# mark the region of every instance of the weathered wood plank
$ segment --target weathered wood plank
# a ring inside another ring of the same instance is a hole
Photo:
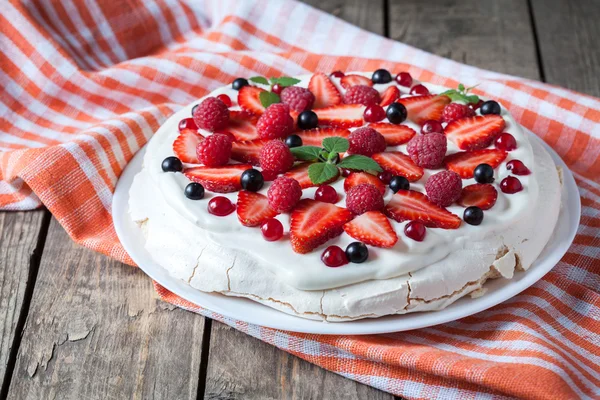
[[[303,0],[301,1],[314,7],[331,14],[350,23],[372,32],[382,35],[386,35],[384,18],[385,20],[384,0],[371,0],[367,1],[363,0]]]
[[[563,86],[578,91],[600,97],[600,25],[597,21],[600,17],[600,0],[533,0],[531,4],[537,35],[541,61],[543,65],[544,77],[547,82]]]
[[[10,399],[40,399],[51,398],[72,399],[91,398],[98,399],[135,398],[196,399],[204,322],[203,318],[160,301],[154,291],[150,280],[140,270],[122,264],[74,244],[56,221],[52,220],[38,275],[9,393]]]

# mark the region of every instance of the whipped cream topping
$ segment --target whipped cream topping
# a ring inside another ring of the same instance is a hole
[[[280,279],[289,285],[302,290],[325,290],[374,279],[387,279],[413,272],[442,260],[452,252],[468,247],[469,243],[496,236],[503,236],[511,225],[531,214],[538,198],[538,178],[534,165],[533,151],[523,131],[503,107],[501,115],[506,123],[505,132],[511,133],[517,141],[517,149],[508,153],[508,157],[495,171],[496,180],[493,184],[499,193],[496,205],[486,212],[482,225],[472,226],[463,222],[459,229],[449,230],[428,227],[424,241],[418,243],[404,235],[404,227],[408,221],[399,223],[390,219],[399,239],[396,245],[388,250],[369,246],[369,259],[361,264],[350,264],[337,268],[330,268],[324,265],[320,259],[323,250],[329,245],[337,245],[343,248],[355,240],[345,233],[307,254],[298,254],[293,251],[289,239],[290,214],[282,214],[277,217],[284,225],[285,236],[277,242],[268,242],[263,239],[259,229],[246,227],[239,222],[235,212],[225,217],[217,217],[208,213],[207,208],[208,201],[215,196],[227,196],[233,203],[237,203],[237,193],[222,194],[207,192],[203,200],[197,201],[186,199],[183,188],[190,182],[182,173],[164,173],[160,166],[163,159],[173,155],[172,144],[178,135],[178,121],[191,115],[191,110],[198,101],[184,108],[172,116],[158,131],[149,143],[144,160],[144,169],[142,173],[148,196],[160,196],[170,209],[191,223],[185,227],[186,235],[202,235],[218,246],[243,252],[276,275]],[[505,164],[512,159],[519,159],[533,171],[530,175],[518,177],[523,186],[522,192],[506,195],[499,189],[500,180],[509,175]],[[234,104],[231,110],[240,109],[236,104],[237,92],[228,86],[214,91],[208,96],[227,94]],[[417,182],[411,183],[411,189],[425,193],[424,184],[429,176],[442,170],[425,170],[425,175]],[[331,184],[339,194],[338,206],[345,207],[344,179],[340,177],[337,181]],[[464,210],[462,206],[452,205],[447,210],[461,217]],[[313,198],[317,187],[303,189],[303,198]],[[426,83],[431,93],[441,93],[447,89]],[[307,87],[311,75],[297,77],[302,81],[296,86]],[[460,151],[452,142],[448,141],[448,155]],[[394,83],[376,84],[375,88],[381,92]],[[407,120],[404,124],[418,132],[421,127]],[[132,215],[136,212],[135,207],[143,208],[147,206],[143,202],[132,204]],[[401,151],[406,154],[406,144],[386,149]],[[383,200],[387,203],[393,194],[388,188]],[[475,183],[474,179],[463,179],[463,187]],[[331,78],[342,94],[344,90],[339,84],[339,79]],[[398,86],[404,98],[407,94],[407,88]],[[267,181],[260,193],[266,194],[269,186]],[[204,136],[211,133],[200,130]],[[354,72],[366,76],[371,74]]]

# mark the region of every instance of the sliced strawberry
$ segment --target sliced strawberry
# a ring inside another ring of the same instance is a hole
[[[284,174],[284,176],[292,178],[298,181],[302,189],[319,186],[311,181],[308,174],[308,169],[311,163],[302,163],[297,165]],[[338,175],[333,178],[321,184],[330,183],[338,179],[339,175],[339,170]]]
[[[309,82],[308,89],[315,97],[313,108],[323,108],[333,106],[342,103],[342,97],[338,90],[331,81],[328,76],[323,73],[315,73]]]
[[[303,199],[298,204],[291,214],[290,225],[290,240],[294,251],[301,254],[307,253],[330,240],[340,235],[343,231],[344,224],[352,219],[352,213],[346,209],[338,207],[332,204],[309,199]]]
[[[345,104],[341,105],[333,106],[325,108],[317,109],[312,110],[317,114],[320,125],[326,125],[343,128],[359,127],[363,125],[363,114],[366,107],[360,104]]]
[[[204,166],[185,169],[183,172],[186,177],[192,181],[202,184],[207,190],[218,193],[228,193],[237,191],[241,189],[240,179],[243,172],[253,167],[247,164],[237,164],[235,165],[228,165],[220,167],[208,167]]]
[[[191,129],[183,129],[180,133],[176,139],[173,143],[173,150],[175,154],[182,162],[189,163],[199,163],[196,153],[196,148],[199,143],[205,138],[195,130]]]
[[[401,190],[394,194],[384,210],[387,216],[399,222],[409,220],[422,222],[425,226],[429,227],[449,229],[457,229],[461,224],[461,219],[457,216],[431,202],[425,194],[411,190]]]
[[[256,115],[260,115],[264,112],[265,108],[262,104],[259,97],[260,93],[266,91],[260,88],[252,86],[244,86],[239,90],[238,95],[238,103],[241,108]]]
[[[413,129],[406,125],[400,125],[382,122],[376,123],[370,123],[368,126],[378,131],[383,135],[388,146],[394,146],[403,144],[409,141],[416,133]]]
[[[413,162],[410,157],[398,151],[391,151],[389,152],[384,152],[375,154],[371,157],[386,171],[397,176],[403,176],[411,182],[414,182],[420,179],[424,175],[424,170]]]
[[[398,237],[387,217],[382,213],[378,211],[368,211],[349,222],[344,225],[344,231],[353,238],[366,244],[371,245],[376,247],[389,248],[394,246],[398,240]]]
[[[278,213],[269,206],[267,197],[261,194],[244,190],[242,190],[238,193],[237,208],[237,212],[238,218],[242,224],[242,225],[251,227],[258,226],[265,221],[276,216]]]
[[[445,158],[444,161],[446,168],[459,174],[464,179],[474,178],[474,169],[480,164],[484,163],[489,165],[493,168],[498,167],[504,160],[507,156],[507,153],[501,150],[495,149],[485,149],[466,152],[458,152],[450,155]]]
[[[386,188],[383,183],[378,177],[368,173],[364,172],[351,172],[348,176],[344,181],[344,190],[347,192],[353,187],[359,184],[367,183],[376,186],[380,191],[383,196]]]
[[[477,206],[483,210],[487,210],[494,206],[498,195],[497,191],[492,184],[473,184],[463,188],[459,199],[458,204],[464,207]]]
[[[346,138],[350,135],[350,131],[343,128],[339,128],[327,127],[325,128],[318,128],[297,132],[296,134],[301,137],[304,146],[316,146],[321,147],[323,139],[336,136]]]
[[[246,111],[230,111],[230,117],[228,126],[224,131],[230,132],[237,141],[243,141],[254,140],[259,138],[256,127],[258,117]]]
[[[461,150],[473,150],[482,149],[488,147],[497,136],[502,133],[505,127],[505,121],[501,116],[492,114],[481,116],[477,116],[459,119],[452,122],[447,125],[444,131],[448,139],[455,143]]]
[[[360,75],[345,75],[345,76],[341,78],[340,82],[341,86],[345,89],[347,89],[353,86],[360,85],[373,86],[373,83],[371,79]]]
[[[400,97],[400,92],[398,88],[394,85],[387,88],[381,95],[381,99],[380,106],[385,107],[389,105],[395,101]]]
[[[441,95],[426,95],[422,96],[417,96],[402,98],[396,101],[405,105],[409,119],[418,124],[421,125],[428,120],[434,120],[441,121],[444,107],[451,102],[449,97]]]
[[[256,139],[258,140],[233,142],[232,147],[231,159],[244,163],[249,163],[256,166],[259,165],[259,157],[260,151],[264,145],[268,142],[268,140]]]

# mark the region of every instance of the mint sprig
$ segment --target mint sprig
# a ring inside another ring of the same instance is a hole
[[[466,88],[462,83],[459,84],[457,89],[448,90],[440,94],[450,97],[449,98],[453,101],[461,101],[467,103],[475,103],[479,102],[479,97],[468,93],[478,85]]]
[[[269,85],[269,81],[264,77],[258,76],[253,77],[249,78],[249,80],[255,83],[266,85]]]
[[[288,77],[281,77],[277,78],[273,77],[270,80],[270,81],[272,85],[279,84],[279,86],[283,87],[287,87],[292,86],[301,82],[299,79]]]

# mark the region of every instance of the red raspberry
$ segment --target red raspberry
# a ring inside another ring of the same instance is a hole
[[[196,153],[198,158],[201,163],[207,166],[212,167],[222,166],[227,164],[231,156],[232,146],[232,141],[227,135],[217,133],[208,136],[199,143],[196,148]]]
[[[349,142],[349,154],[360,154],[366,156],[372,156],[373,154],[385,151],[386,147],[385,139],[381,133],[370,127],[364,127],[357,129],[350,134],[348,138]]]
[[[257,131],[261,139],[282,139],[290,134],[294,128],[294,121],[289,112],[289,108],[287,105],[280,103],[269,105],[257,123]]]
[[[439,206],[446,207],[457,201],[461,194],[462,188],[462,181],[459,175],[452,171],[442,171],[429,177],[425,185],[425,189],[430,200]]]
[[[380,190],[373,184],[364,183],[352,187],[346,194],[346,206],[348,210],[355,214],[359,215],[368,211],[381,210],[384,206],[384,201]]]
[[[431,133],[426,135],[416,135],[407,143],[407,151],[412,160],[419,166],[426,168],[437,168],[441,166],[447,150],[447,140],[445,134],[435,133]]]
[[[198,127],[212,132],[218,130],[226,128],[229,121],[229,111],[227,105],[220,99],[213,97],[208,97],[197,106],[193,114],[194,121]]]
[[[280,96],[282,103],[286,104],[293,110],[300,112],[311,109],[313,105],[315,100],[315,96],[307,89],[295,86],[290,86],[292,87],[287,87],[282,90]]]
[[[363,85],[357,85],[349,88],[346,92],[343,99],[345,104],[361,104],[367,106],[374,104],[378,104],[380,101],[380,97],[379,92],[375,89],[369,86]]]
[[[469,106],[457,103],[450,103],[444,107],[442,115],[443,122],[449,123],[455,120],[475,116],[475,111]]]
[[[260,167],[265,170],[278,174],[284,173],[290,169],[294,162],[294,158],[289,148],[280,140],[271,140],[264,145],[260,151],[259,158]]]
[[[291,211],[296,206],[302,195],[302,190],[300,184],[294,179],[284,176],[276,178],[269,188],[267,194],[269,206],[279,213]]]

